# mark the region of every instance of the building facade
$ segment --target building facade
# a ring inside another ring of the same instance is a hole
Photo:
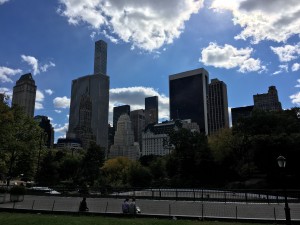
[[[195,70],[187,71],[182,73],[171,75],[169,77],[169,87],[170,109],[170,119],[173,120],[179,119],[182,120],[186,119],[190,119],[198,124],[201,132],[208,134],[208,111],[207,107],[208,95],[208,88],[209,74],[205,69],[201,68]]]
[[[34,117],[34,120],[39,123],[39,126],[43,129],[44,133],[43,137],[42,135],[41,138],[45,141],[43,141],[47,147],[48,148],[53,148],[54,142],[54,129],[50,121],[47,116],[44,116],[38,115]]]
[[[94,74],[102,74],[106,75],[107,73],[107,43],[102,40],[98,40],[100,41],[95,42],[94,63]]]
[[[159,156],[170,154],[173,149],[173,147],[170,143],[169,138],[169,134],[174,131],[178,131],[179,129],[184,128],[190,130],[194,132],[198,132],[200,131],[199,127],[197,123],[193,122],[189,119],[185,120],[183,120],[167,121],[162,123],[156,124],[150,124],[143,133],[142,136],[143,141],[142,142],[143,147],[142,148],[142,156],[149,155],[161,155]]]
[[[276,88],[275,86],[270,86],[268,90],[268,93],[259,94],[253,95],[254,103],[254,108],[257,109],[265,111],[278,111],[282,110],[282,107],[280,102],[279,102],[277,89]]]
[[[130,117],[126,114],[122,114],[119,119],[117,125],[117,129],[115,133],[114,140],[114,144],[111,146],[109,154],[109,158],[113,158],[121,156],[126,157],[132,160],[138,160],[140,156],[140,152],[139,145],[138,143],[134,142],[134,136],[133,129],[132,129]]]
[[[237,124],[240,119],[249,117],[253,114],[252,113],[254,106],[244,106],[246,107],[241,107],[231,108],[232,126],[233,124],[233,126]]]
[[[72,152],[75,151],[82,150],[82,144],[80,139],[66,138],[59,138],[57,141],[56,148],[62,150],[71,150]]]
[[[145,128],[145,111],[142,109],[138,109],[140,110],[135,110],[130,112],[130,117],[132,124],[134,135],[134,141],[139,143],[140,149],[141,151],[142,145],[142,134]]]
[[[12,103],[14,105],[18,105],[23,108],[24,112],[30,117],[33,117],[34,115],[35,104],[37,85],[36,87],[35,82],[30,72],[26,74],[22,75],[13,88],[13,92]]]
[[[108,121],[109,99],[109,76],[101,72],[107,72],[103,69],[95,69],[96,74],[81,77],[72,81],[71,98],[69,121],[69,128],[67,134],[67,138],[78,139],[83,139],[81,143],[85,143],[88,139],[92,140],[95,139],[96,144],[104,148],[105,148],[106,153],[108,148]],[[99,47],[99,45],[106,46],[106,43],[102,41],[98,41],[95,45],[95,57],[94,68],[103,67],[105,66],[98,66],[106,62],[106,47]],[[104,62],[99,62],[103,58]]]
[[[113,108],[113,127],[115,128],[117,127],[117,123],[119,119],[119,118],[122,114],[126,114],[130,116],[130,106],[128,105],[124,105],[120,106],[117,106]]]
[[[158,123],[158,96],[151,96],[153,97],[149,97],[145,98],[145,126],[149,125],[150,124],[154,124]]]
[[[209,135],[215,134],[216,133],[221,129],[225,128],[229,128],[229,120],[228,107],[227,88],[226,84],[222,81],[220,81],[217,79],[212,79],[210,85],[209,83],[208,108],[209,112],[208,117]]]

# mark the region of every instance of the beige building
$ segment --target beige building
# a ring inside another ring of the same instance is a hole
[[[138,160],[140,156],[140,151],[139,144],[135,142],[134,141],[134,135],[132,127],[130,117],[126,114],[124,114],[119,117],[119,119],[117,123],[117,129],[115,133],[114,139],[114,143],[111,147],[110,149],[109,158],[114,158],[119,156],[123,156],[128,158],[132,160]]]
[[[24,111],[28,116],[33,117],[34,115],[35,104],[37,85],[36,87],[35,82],[32,77],[31,73],[29,73],[21,76],[19,80],[17,81],[15,86],[13,87],[13,91],[12,104],[14,105],[18,105],[23,108]]]

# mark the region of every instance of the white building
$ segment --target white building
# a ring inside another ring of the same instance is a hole
[[[124,114],[119,117],[119,119],[117,123],[117,129],[114,138],[114,145],[112,145],[110,149],[109,158],[115,158],[113,157],[123,156],[128,158],[132,160],[138,160],[140,156],[140,151],[139,144],[134,142],[134,135],[132,127],[130,117],[126,114]]]

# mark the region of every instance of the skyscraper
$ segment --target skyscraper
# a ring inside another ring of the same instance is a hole
[[[183,120],[186,119],[190,119],[198,124],[201,132],[208,133],[208,112],[207,108],[208,88],[208,82],[209,76],[208,72],[204,68],[196,69],[169,76],[169,86],[170,108],[170,118],[173,120],[179,119]]]
[[[126,114],[130,116],[130,106],[128,105],[124,105],[120,106],[117,106],[113,108],[113,126],[115,129],[116,130],[118,119],[119,121],[119,117],[123,114]]]
[[[142,144],[142,132],[144,131],[145,127],[145,111],[142,109],[138,109],[140,110],[135,110],[130,112],[130,118],[131,120],[134,133],[134,141],[139,143],[140,148],[141,150]]]
[[[95,138],[96,144],[99,145],[107,150],[108,146],[108,120],[109,98],[109,77],[106,73],[106,58],[107,52],[106,43],[103,41],[97,41],[95,45],[95,53],[94,70],[95,74],[81,77],[72,81],[71,100],[70,108],[69,125],[67,136],[69,138],[87,139],[85,140],[81,140],[83,144],[90,140],[93,141],[93,135]]]
[[[39,126],[43,129],[44,133],[44,136],[41,136],[44,142],[48,149],[49,148],[53,148],[54,140],[54,129],[50,121],[47,116],[44,116],[38,115],[34,117],[34,120],[39,123]]]
[[[225,128],[229,128],[229,120],[228,107],[227,88],[226,84],[222,81],[220,81],[217,79],[212,79],[210,84],[209,85],[209,95],[208,106],[209,112],[208,116],[209,134],[213,134],[219,131],[220,129]]]
[[[238,123],[240,119],[247,118],[252,116],[252,112],[254,107],[252,104],[252,106],[248,106],[242,107],[231,108],[232,125],[234,126]]]
[[[28,116],[33,117],[34,115],[35,104],[37,85],[36,87],[35,82],[30,72],[26,74],[22,75],[13,88],[13,93],[12,104],[21,106],[24,110],[24,111]]]
[[[108,74],[107,73],[107,43],[102,40],[98,40],[100,41],[95,42],[95,46],[94,61],[94,74],[96,74],[100,73],[104,75]]]
[[[149,97],[145,98],[145,126],[146,126],[150,124],[154,124],[158,123],[158,96],[151,96],[153,97]]]
[[[280,103],[278,98],[278,94],[277,90],[275,86],[270,86],[268,92],[268,93],[259,94],[253,95],[254,103],[254,109],[258,109],[266,111],[278,111],[282,110],[282,108],[281,103]]]

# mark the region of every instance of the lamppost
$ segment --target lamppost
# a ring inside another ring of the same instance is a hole
[[[285,210],[286,221],[286,225],[291,225],[291,221],[290,210],[288,203],[287,197],[286,184],[286,175],[284,170],[286,165],[286,158],[282,156],[279,156],[277,159],[278,165],[281,169],[282,171],[283,169],[284,179],[284,192],[285,206],[284,210]]]

